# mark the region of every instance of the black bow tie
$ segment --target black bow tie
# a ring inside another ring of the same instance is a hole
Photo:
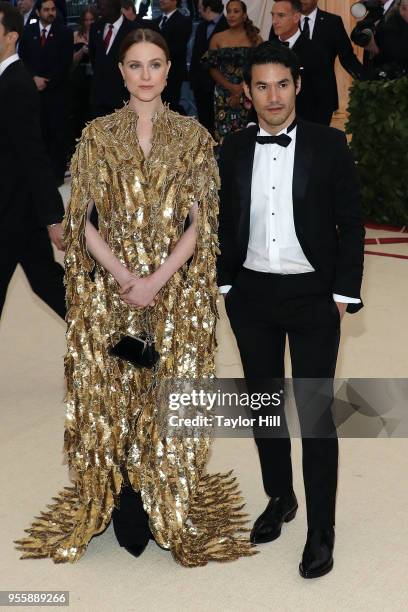
[[[293,139],[286,134],[282,134],[275,136],[274,135],[268,136],[256,136],[256,142],[260,144],[277,144],[283,147],[287,147]]]
[[[289,47],[290,45],[289,41],[283,41],[279,40],[280,45],[282,46]]]

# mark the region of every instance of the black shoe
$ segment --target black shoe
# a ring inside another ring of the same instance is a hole
[[[144,544],[137,544],[133,546],[124,546],[125,550],[126,550],[132,555],[136,557],[138,557],[143,553],[146,548],[149,541],[148,539]]]
[[[250,542],[257,544],[264,543],[272,541],[276,539],[280,536],[282,526],[284,522],[289,522],[295,518],[298,506],[295,494],[292,492],[291,494],[279,497],[275,497],[271,498],[264,512],[256,520],[250,535]]]
[[[330,572],[333,567],[333,554],[335,534],[333,527],[326,529],[309,529],[306,544],[303,553],[302,560],[299,566],[300,575],[304,578],[316,578],[324,575]]]

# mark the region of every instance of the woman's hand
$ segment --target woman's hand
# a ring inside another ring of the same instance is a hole
[[[139,308],[144,308],[148,306],[154,306],[156,303],[156,296],[159,289],[152,275],[145,277],[139,277],[135,274],[129,273],[128,279],[121,283],[120,282],[121,287],[119,291],[120,298],[127,304]]]

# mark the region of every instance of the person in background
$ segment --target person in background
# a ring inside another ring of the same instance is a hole
[[[162,12],[162,16],[152,21],[160,28],[160,32],[165,39],[170,52],[171,66],[167,81],[167,85],[163,93],[163,101],[168,103],[171,109],[177,112],[184,114],[184,112],[180,105],[180,99],[182,83],[188,78],[187,69],[187,47],[192,31],[192,22],[190,18],[183,15],[178,9],[180,2],[179,0],[160,0],[159,4]]]
[[[330,125],[333,112],[333,99],[329,63],[327,57],[314,42],[307,37],[306,33],[302,33],[299,27],[301,16],[301,5],[299,0],[276,0],[272,8],[272,21],[273,29],[272,40],[275,44],[286,46],[293,50],[300,59],[302,83],[301,90],[296,99],[297,115],[306,120],[326,125]]]
[[[210,42],[213,36],[218,33],[224,31],[228,28],[228,24],[223,13],[224,9],[222,0],[199,0],[199,10],[202,20],[196,30],[189,73],[191,86],[194,94],[198,116],[200,123],[209,130],[211,134],[214,134],[214,82],[209,73],[208,68],[201,61],[203,56],[208,50]]]
[[[37,88],[40,93],[41,105],[41,123],[43,136],[51,162],[53,166],[58,185],[63,184],[66,166],[68,80],[73,56],[73,32],[56,19],[56,5],[54,0],[37,0],[36,7],[38,22],[28,25],[24,30],[19,47],[19,55],[24,64],[32,75]]]
[[[0,317],[3,308],[9,283],[18,264],[22,266],[32,289],[41,299],[63,319],[65,318],[65,291],[63,283],[64,270],[54,259],[50,239],[59,250],[64,249],[61,223],[64,213],[63,204],[41,136],[39,94],[30,75],[16,53],[16,45],[23,32],[23,18],[16,8],[5,2],[0,2],[0,195]]]
[[[92,76],[92,67],[89,58],[89,38],[90,28],[97,18],[97,10],[92,4],[82,9],[78,24],[78,28],[74,33],[74,51],[70,81],[70,90],[71,110],[70,114],[71,130],[71,138],[70,149],[73,154],[75,140],[79,137],[86,123],[91,118],[90,107],[90,92]]]
[[[335,63],[337,57],[344,69],[355,79],[363,79],[366,75],[366,71],[363,66],[354,53],[350,39],[346,31],[341,17],[318,8],[318,0],[300,0],[301,6],[301,14],[300,27],[304,35],[320,47],[328,59],[330,84],[331,90],[332,111],[335,112],[339,107],[339,101],[336,77],[335,72]]]
[[[18,10],[23,17],[24,21],[24,27],[35,21],[38,21],[38,16],[34,7],[34,0],[18,0],[16,5]]]
[[[130,21],[134,21],[137,19],[138,15],[136,11],[135,4],[133,0],[121,0],[121,11],[125,18]]]
[[[408,73],[408,0],[400,0],[388,17],[383,26],[376,32],[375,39],[379,52],[375,57],[373,63],[376,70],[382,70],[390,72],[396,76],[401,76]]]
[[[222,143],[224,137],[229,133],[246,127],[251,103],[245,96],[243,89],[243,69],[253,49],[262,42],[258,29],[248,17],[246,4],[240,0],[230,0],[226,6],[226,19],[229,27],[224,31],[216,34],[211,38],[208,53],[204,55],[204,61],[208,62],[210,74],[215,83],[214,102],[214,136],[218,143]]]

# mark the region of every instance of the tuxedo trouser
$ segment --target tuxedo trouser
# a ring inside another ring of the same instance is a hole
[[[121,546],[132,546],[141,545],[150,539],[151,533],[148,522],[148,515],[143,506],[140,491],[136,491],[128,484],[122,487],[119,500],[119,508],[115,507],[112,514],[112,518],[115,534],[118,541]]]
[[[286,336],[289,342],[295,398],[302,436],[303,474],[306,497],[308,527],[325,528],[335,525],[335,502],[337,485],[338,441],[331,411],[334,378],[340,337],[340,316],[330,290],[315,272],[310,273],[282,275],[251,271],[243,267],[225,299],[225,306],[239,349],[248,391],[278,393],[284,381],[284,360]],[[255,424],[254,435],[258,449],[265,491],[271,498],[292,492],[291,444],[284,411],[284,401],[279,408],[272,408],[281,418],[281,429],[274,437]],[[272,409],[268,408],[258,413],[271,414]],[[323,383],[324,393],[320,393]]]
[[[9,283],[18,264],[22,266],[33,292],[64,320],[66,312],[64,280],[64,269],[59,263],[55,261],[53,251],[46,228],[33,225],[23,216],[20,223],[15,222],[9,226],[6,222],[0,235],[0,257],[1,261],[0,274],[0,317],[3,308]]]

